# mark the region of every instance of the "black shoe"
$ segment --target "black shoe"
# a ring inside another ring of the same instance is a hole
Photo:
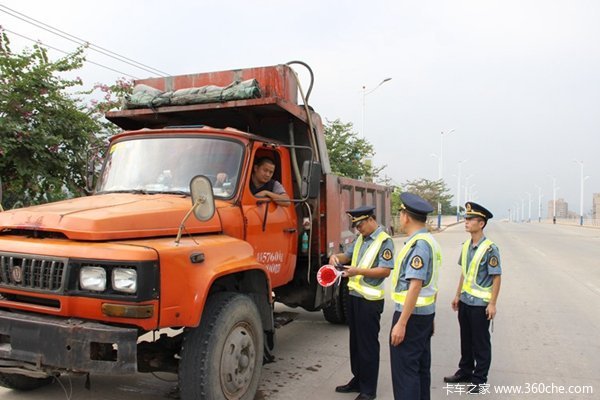
[[[335,388],[335,392],[342,393],[351,393],[355,392],[359,393],[360,391],[359,386],[353,382],[355,381],[350,381],[350,382],[344,385],[338,386]]]
[[[375,400],[376,398],[376,396],[374,395],[369,395],[362,393],[355,398],[355,400]]]
[[[462,375],[457,372],[453,375],[444,377],[443,381],[447,383],[451,383],[470,382],[471,380],[471,376],[466,375]]]

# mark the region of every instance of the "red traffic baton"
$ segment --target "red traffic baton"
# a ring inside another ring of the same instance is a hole
[[[332,265],[327,264],[322,266],[317,273],[317,280],[320,285],[324,287],[328,287],[331,286],[341,279],[343,272],[337,269]]]

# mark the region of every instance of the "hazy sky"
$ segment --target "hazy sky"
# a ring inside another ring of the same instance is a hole
[[[325,119],[352,122],[362,135],[363,85],[372,90],[387,76],[393,79],[365,97],[365,136],[376,148],[375,164],[388,164],[384,172],[397,184],[416,178],[438,178],[438,160],[441,132],[455,130],[444,137],[443,176],[455,194],[459,161],[463,159],[462,178],[469,175],[475,199],[502,218],[524,198],[527,216],[529,191],[532,195],[532,218],[537,218],[537,185],[542,188],[544,217],[548,200],[552,199],[552,177],[556,177],[558,196],[569,202],[569,209],[579,213],[580,189],[580,167],[574,160],[584,161],[585,188],[584,211],[592,209],[592,192],[600,192],[600,1],[546,0],[399,1],[150,1],[106,0],[102,2],[13,0],[0,0],[0,4],[108,49],[171,74],[179,74],[285,63],[291,60],[303,60],[313,67],[316,80],[310,103]],[[0,24],[7,29],[68,51],[76,45],[0,11]],[[123,75],[88,64],[80,74],[88,87],[96,82],[111,83]],[[150,74],[90,51],[87,58],[134,76],[145,77]],[[28,43],[9,33],[16,46]]]

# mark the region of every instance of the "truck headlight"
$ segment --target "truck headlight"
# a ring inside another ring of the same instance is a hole
[[[86,266],[81,268],[80,273],[80,287],[83,289],[102,292],[106,289],[106,271],[103,267],[98,267]]]
[[[115,268],[112,272],[112,286],[114,290],[123,292],[128,293],[135,293],[137,289],[137,272],[135,269],[127,268]]]

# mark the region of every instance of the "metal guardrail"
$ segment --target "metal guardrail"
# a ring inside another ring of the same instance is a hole
[[[556,224],[569,225],[578,226],[582,224],[579,217],[574,218],[556,218]],[[530,220],[509,221],[515,223],[536,223],[553,224],[552,218],[543,218],[539,222],[537,218],[533,218],[529,221]],[[584,218],[583,221],[583,226],[592,227],[596,227],[600,228],[600,219]]]

